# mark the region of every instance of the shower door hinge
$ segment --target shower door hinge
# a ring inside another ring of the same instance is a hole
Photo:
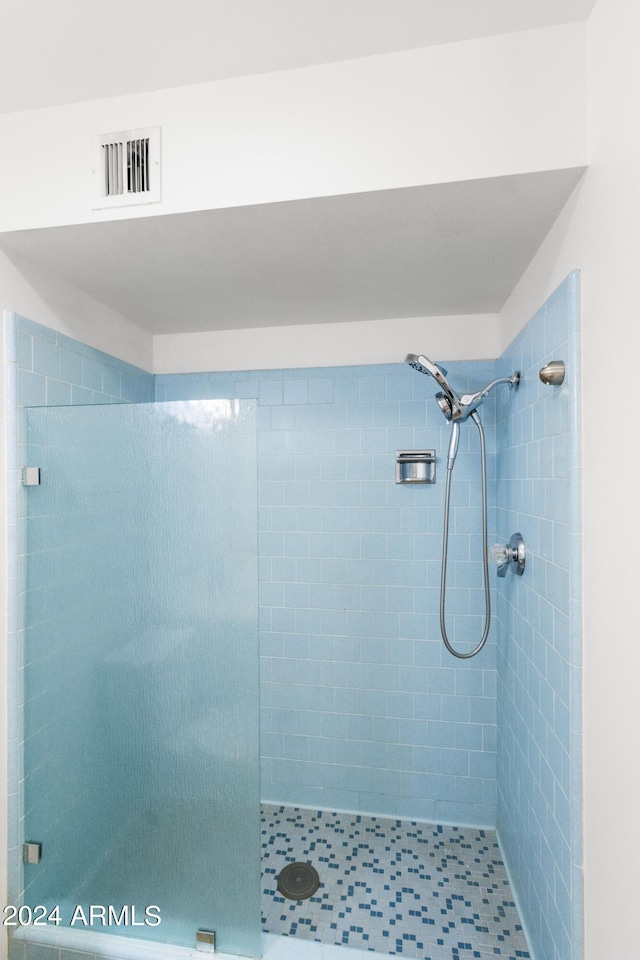
[[[23,845],[23,862],[26,864],[37,864],[40,862],[42,855],[42,844],[38,842],[25,842]]]
[[[196,932],[196,949],[199,951],[211,953],[215,953],[215,940],[216,936],[215,931],[204,929],[198,929]]]
[[[41,471],[39,467],[24,467],[22,471],[22,484],[25,486],[41,485]]]

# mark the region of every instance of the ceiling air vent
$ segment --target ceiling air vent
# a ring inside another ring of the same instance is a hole
[[[94,196],[93,209],[152,203],[161,200],[160,127],[153,127],[96,136],[92,138]]]

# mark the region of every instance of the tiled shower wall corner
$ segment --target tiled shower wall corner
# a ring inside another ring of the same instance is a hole
[[[22,407],[73,404],[140,402],[153,400],[154,380],[152,375],[23,317],[7,312],[4,317],[6,372],[6,425],[8,480],[7,504],[9,597],[7,610],[9,813],[8,888],[11,902],[18,903],[22,892],[21,846],[23,841],[23,696],[22,671],[24,648],[23,592],[25,580],[26,546],[24,516],[24,491],[20,482],[20,471],[24,463],[20,413]]]
[[[259,400],[259,489],[262,686],[262,797],[269,801],[464,824],[491,825],[495,822],[496,783],[495,778],[495,641],[471,661],[454,661],[442,648],[438,613],[444,486],[449,429],[433,398],[434,384],[402,363],[387,365],[156,377],[156,400],[251,397]],[[478,440],[474,425],[464,424],[453,486],[447,611],[450,636],[464,650],[482,634],[484,605],[482,585]],[[395,484],[395,450],[433,449],[438,456],[436,485],[409,487]],[[480,388],[495,376],[495,362],[447,363],[451,377],[461,390]],[[482,414],[487,429],[490,497],[495,487],[494,403],[488,400]]]
[[[506,351],[498,366],[502,374],[519,367],[524,376],[513,405],[500,396],[497,406],[499,445],[497,457],[497,527],[503,537],[521,531],[527,547],[527,567],[523,578],[507,579],[498,593],[498,830],[503,850],[537,960],[578,960],[582,955],[580,632],[580,552],[579,365],[579,274],[575,271],[563,283]],[[557,387],[541,384],[538,369],[551,360],[564,360],[568,368],[564,385]]]

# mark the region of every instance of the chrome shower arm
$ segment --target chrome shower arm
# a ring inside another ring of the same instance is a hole
[[[467,407],[471,406],[475,408],[489,393],[495,386],[501,383],[508,383],[510,390],[521,381],[519,372],[516,372],[507,377],[501,377],[496,379],[491,382],[482,390],[474,394],[465,394],[460,397],[460,402],[462,406]]]

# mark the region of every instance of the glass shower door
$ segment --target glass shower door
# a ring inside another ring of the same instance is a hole
[[[41,862],[25,865],[25,905],[44,906],[55,924],[194,947],[197,929],[214,930],[220,951],[260,956],[260,856],[257,583],[257,494],[255,402],[227,400],[108,406],[33,408],[26,411],[28,463],[41,468],[41,485],[28,488],[25,659],[25,837],[42,845]]]

